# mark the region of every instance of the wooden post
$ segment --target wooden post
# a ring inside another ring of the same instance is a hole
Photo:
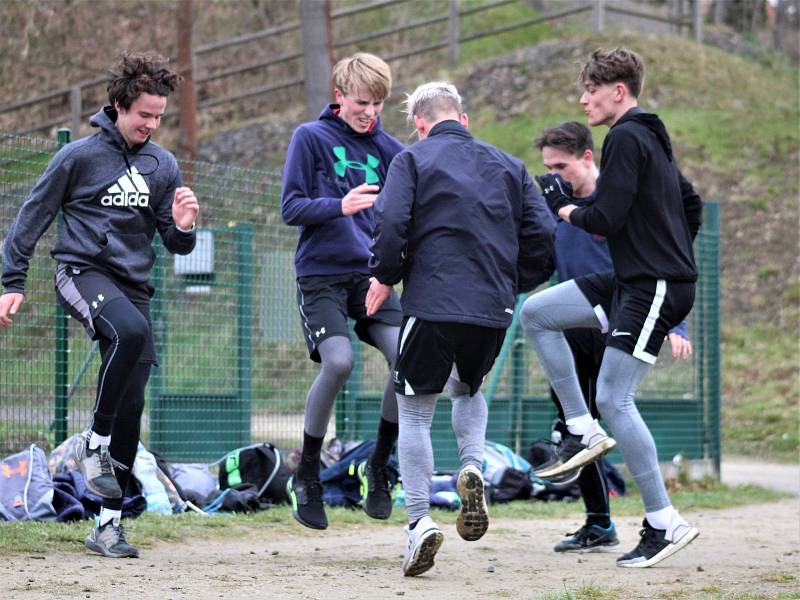
[[[449,44],[449,63],[451,67],[456,67],[459,62],[459,40],[460,32],[459,9],[459,0],[450,0],[449,5],[449,28],[448,32],[449,38],[448,40]]]
[[[80,132],[82,117],[82,105],[81,88],[78,86],[72,86],[69,93],[70,117],[71,139],[76,139],[80,138]]]
[[[307,120],[314,120],[325,105],[331,100],[330,87],[331,68],[329,31],[326,7],[327,3],[316,0],[300,0],[300,10],[301,28],[303,43],[303,63],[306,116]]]
[[[703,19],[702,4],[701,0],[693,0],[692,5],[692,12],[693,20],[692,29],[694,41],[701,44],[703,40]]]
[[[605,24],[605,0],[595,0],[592,11],[592,26],[594,34],[598,34],[603,32]]]
[[[183,77],[179,95],[179,118],[180,136],[179,147],[182,155],[195,159],[197,152],[197,108],[196,93],[194,84],[192,40],[193,8],[194,0],[179,0],[177,7],[177,20],[178,48],[177,53],[178,71]],[[183,182],[187,185],[191,182]]]

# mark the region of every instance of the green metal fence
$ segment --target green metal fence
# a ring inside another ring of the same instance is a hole
[[[217,164],[182,161],[183,181],[194,189],[201,203],[197,250],[187,257],[169,256],[156,238],[157,262],[152,275],[157,291],[153,300],[152,315],[160,365],[152,371],[143,426],[143,441],[175,461],[208,461],[250,441],[270,441],[287,449],[301,444],[304,400],[318,367],[308,360],[295,301],[293,257],[297,231],[283,224],[279,214],[280,174]],[[99,364],[98,352],[78,324],[60,314],[53,293],[53,261],[47,256],[57,226],[52,226],[39,243],[29,271],[26,301],[11,330],[0,332],[0,454],[7,454],[35,442],[48,449],[89,422]],[[707,203],[705,223],[696,246],[702,276],[689,328],[696,348],[692,362],[674,362],[666,349],[643,387],[638,404],[652,429],[663,461],[681,452],[686,458],[719,460],[719,356],[718,205]],[[547,435],[554,414],[541,368],[515,322],[493,372],[486,379],[485,390],[491,407],[488,437],[523,452],[533,440]],[[339,399],[329,433],[346,440],[373,437],[379,416],[380,398],[387,374],[385,362],[377,350],[356,341],[356,367]],[[54,141],[1,135],[0,146],[0,235],[5,235],[15,214],[57,147]],[[441,398],[432,431],[439,470],[457,467],[448,399]]]

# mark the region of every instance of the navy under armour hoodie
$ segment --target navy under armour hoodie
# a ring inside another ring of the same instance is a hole
[[[342,274],[355,272],[369,274],[370,245],[374,226],[373,208],[367,209],[350,216],[343,216],[341,208],[342,198],[352,189],[365,183],[383,186],[390,162],[404,147],[398,140],[382,130],[380,118],[376,119],[374,126],[370,131],[362,134],[355,131],[338,115],[339,106],[331,103],[320,115],[318,120],[300,125],[295,131],[290,142],[284,167],[282,183],[281,214],[286,224],[298,226],[298,241],[295,262],[297,276]]]
[[[186,255],[194,248],[195,231],[183,232],[176,228],[171,212],[174,192],[181,183],[177,162],[171,153],[149,140],[130,149],[115,124],[117,113],[111,106],[99,110],[89,121],[100,130],[94,134],[66,145],[58,151],[22,206],[7,235],[3,248],[2,284],[6,292],[24,292],[28,266],[36,244],[61,209],[62,220],[51,256],[59,262],[85,268],[96,268],[134,285],[148,284],[150,271],[155,259],[151,243],[157,229],[168,251]]]

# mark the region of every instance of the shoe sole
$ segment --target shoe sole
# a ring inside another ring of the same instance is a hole
[[[484,483],[481,475],[473,471],[461,471],[457,483],[457,490],[461,503],[461,510],[456,523],[457,531],[464,540],[475,541],[481,538],[488,529],[489,522],[484,495]]]
[[[113,558],[139,558],[139,551],[123,553],[116,553],[112,552],[105,546],[89,540],[85,540],[85,547],[90,550],[106,557]]]
[[[442,531],[434,529],[424,533],[423,538],[406,566],[404,566],[404,575],[408,577],[419,575],[431,569],[434,565],[434,560],[435,556],[442,544],[444,537]]]
[[[534,471],[534,475],[541,478],[546,479],[550,477],[566,474],[583,467],[595,461],[613,449],[616,445],[616,441],[611,438],[607,438],[594,446],[580,451],[565,463],[553,467],[547,470],[538,471]]]
[[[646,561],[642,561],[633,563],[621,563],[617,562],[617,566],[625,568],[645,568],[650,567],[660,562],[684,548],[695,539],[699,536],[699,530],[693,526],[690,530],[675,543],[672,543],[664,548],[658,553]]]
[[[109,491],[104,491],[97,487],[91,482],[86,473],[84,467],[84,461],[81,459],[79,450],[76,448],[73,454],[77,464],[80,473],[88,490],[102,498],[109,499],[117,499],[122,497],[122,492],[118,485],[116,489]]]
[[[554,547],[554,552],[559,554],[574,553],[580,554],[589,553],[596,553],[613,552],[619,547],[620,543],[618,541],[613,544],[605,544],[591,547],[571,548],[559,550]]]

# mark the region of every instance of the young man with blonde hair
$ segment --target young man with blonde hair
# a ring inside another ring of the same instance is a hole
[[[650,567],[680,550],[697,537],[699,531],[684,520],[672,506],[661,475],[655,443],[634,402],[639,385],[655,361],[667,333],[687,316],[693,304],[697,274],[692,245],[701,223],[702,201],[677,168],[664,122],[637,106],[644,79],[644,63],[634,51],[619,49],[595,51],[579,76],[585,90],[580,100],[591,126],[606,125],[611,128],[604,141],[600,169],[593,202],[580,207],[572,201],[570,188],[560,175],[552,173],[537,177],[548,205],[561,219],[592,234],[607,237],[614,270],[603,274],[590,274],[560,284],[530,297],[522,309],[521,322],[563,407],[569,432],[576,439],[559,450],[563,465],[578,469],[583,463],[571,460],[581,455],[591,460],[592,437],[598,430],[581,392],[563,330],[578,327],[597,328],[608,333],[597,383],[596,403],[600,414],[609,427],[643,498],[645,517],[639,545],[616,561],[620,567]]]
[[[304,335],[311,360],[321,364],[320,372],[311,387],[306,400],[302,455],[297,471],[288,484],[295,520],[310,528],[325,529],[329,525],[323,504],[320,477],[320,453],[335,399],[354,366],[347,322],[348,317],[355,321],[355,332],[362,341],[378,348],[393,369],[401,314],[397,296],[392,292],[386,305],[374,314],[366,315],[365,298],[370,285],[369,250],[374,224],[373,205],[392,159],[404,146],[381,128],[380,114],[391,89],[391,74],[388,65],[375,55],[359,53],[338,62],[332,72],[335,100],[322,111],[318,120],[299,126],[292,136],[284,166],[281,213],[286,224],[299,227],[295,260],[298,302]],[[383,395],[375,451],[359,473],[366,492],[363,509],[373,518],[388,519],[392,508],[391,488],[396,477],[388,462],[397,436],[397,406],[390,377]]]
[[[534,288],[539,282],[552,254],[554,221],[521,161],[474,137],[467,131],[468,119],[455,86],[443,82],[432,82],[418,87],[407,101],[409,119],[413,122],[420,141],[396,156],[376,205],[376,225],[371,266],[375,278],[367,298],[368,314],[378,310],[388,295],[387,286],[403,281],[403,323],[394,377],[400,420],[398,447],[408,518],[408,547],[402,570],[406,576],[416,576],[430,569],[444,536],[429,514],[429,494],[434,464],[430,430],[438,395],[446,385],[452,401],[452,424],[457,439],[461,469],[456,483],[462,506],[456,524],[459,535],[470,542],[481,538],[489,527],[481,472],[488,408],[479,387],[495,361],[513,314],[517,294]]]

